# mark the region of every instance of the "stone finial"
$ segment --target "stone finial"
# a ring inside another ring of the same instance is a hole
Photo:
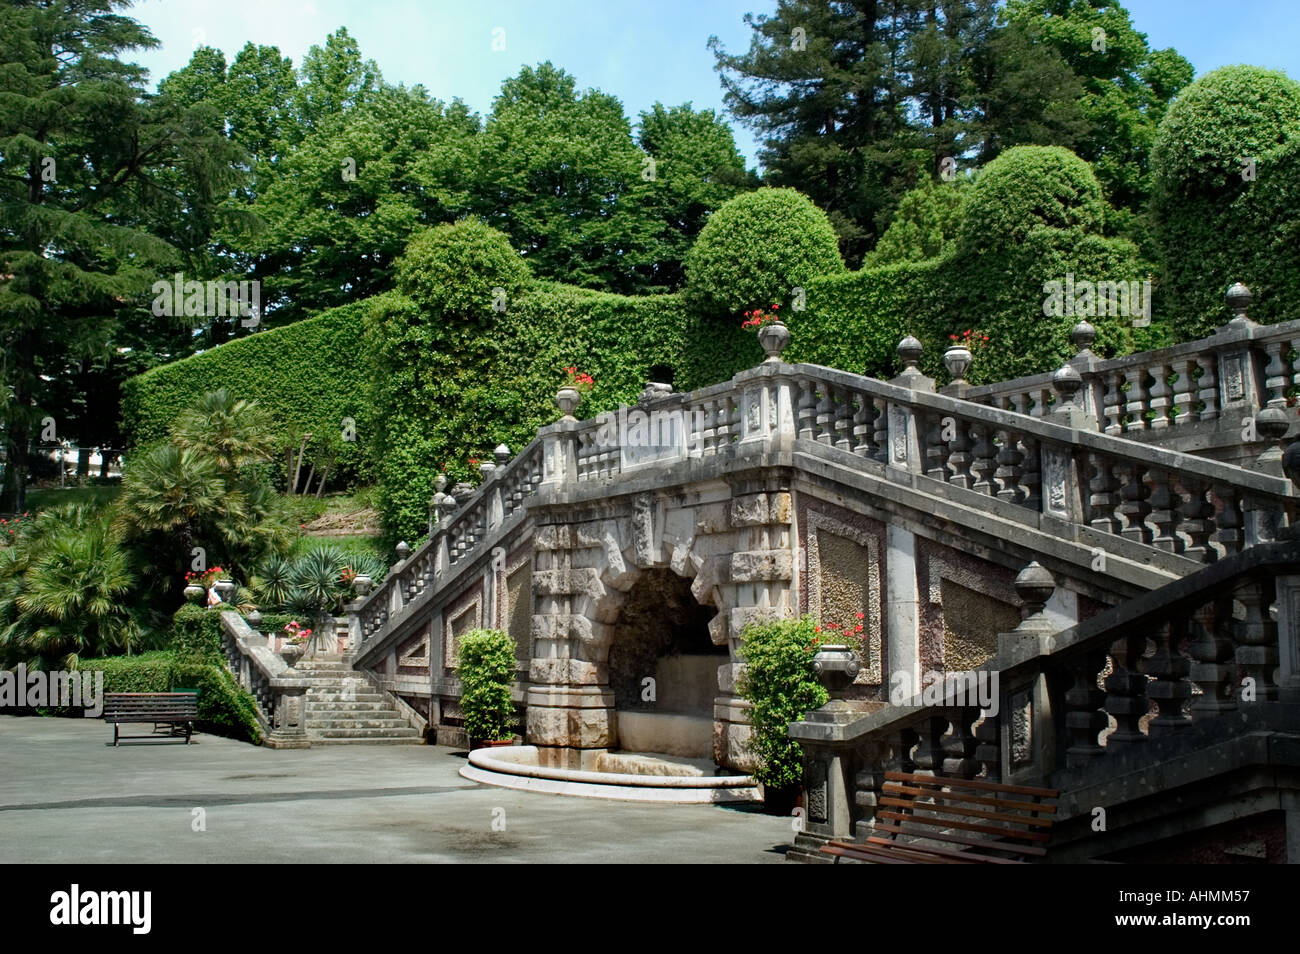
[[[509,463],[511,456],[511,452],[508,446],[503,443],[494,448],[493,454],[498,467],[504,467]]]
[[[1024,606],[1024,617],[1015,632],[1050,632],[1053,628],[1045,614],[1045,607],[1055,590],[1056,586],[1054,579],[1050,573],[1036,561],[1031,561],[1014,580],[1014,586]]]
[[[952,382],[965,381],[973,360],[973,356],[969,348],[962,345],[955,345],[945,350],[943,357],[943,362]]]
[[[409,545],[404,540],[397,543],[395,550],[399,561],[406,561],[410,556],[412,551]]]
[[[1081,320],[1071,331],[1071,341],[1075,346],[1079,354],[1090,352],[1091,344],[1096,340],[1096,328],[1086,320]]]
[[[1251,303],[1253,297],[1249,288],[1242,283],[1236,282],[1228,289],[1225,297],[1228,307],[1234,316],[1228,324],[1232,325],[1255,324],[1252,320],[1248,318],[1246,313]]]
[[[559,389],[555,397],[555,402],[565,419],[573,419],[573,413],[581,402],[582,394],[577,388],[565,386]]]
[[[661,382],[647,381],[642,391],[638,396],[638,403],[642,404],[668,396],[673,393],[673,388],[671,384]]]
[[[483,481],[490,479],[497,466],[494,462],[485,460],[479,463],[479,468]]]
[[[1072,366],[1065,364],[1054,373],[1052,379],[1052,386],[1058,397],[1058,405],[1074,403],[1083,383],[1081,375]]]
[[[1267,445],[1253,465],[1253,469],[1279,476],[1285,472],[1285,456],[1281,445],[1290,427],[1290,421],[1285,412],[1279,408],[1265,407],[1255,417],[1257,437]]]
[[[368,595],[373,584],[373,580],[368,576],[363,574],[355,577],[353,583],[356,592],[359,597],[364,597]]]
[[[249,627],[256,632],[260,632],[261,625],[263,621],[263,617],[259,610],[254,609],[245,616],[245,620]]]
[[[923,345],[915,336],[908,335],[902,339],[897,347],[897,352],[904,365],[901,374],[915,373],[920,374],[919,361],[923,353]]]

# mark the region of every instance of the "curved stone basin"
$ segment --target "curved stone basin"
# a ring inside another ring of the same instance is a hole
[[[708,775],[692,760],[681,760],[656,754],[610,753],[601,759],[611,767],[627,767],[635,770],[630,772],[572,770],[539,765],[537,747],[527,745],[479,749],[469,753],[469,762],[459,773],[462,777],[489,785],[553,794],[632,801],[688,803],[741,802],[760,801],[761,797],[754,779],[745,775]]]

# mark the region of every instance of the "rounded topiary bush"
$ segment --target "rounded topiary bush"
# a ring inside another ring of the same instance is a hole
[[[498,294],[493,289],[503,289],[506,303],[528,286],[531,276],[529,267],[511,246],[505,235],[475,219],[464,219],[453,224],[444,224],[416,233],[396,263],[396,280],[399,291],[422,306],[444,314],[485,316],[491,313]]]
[[[1235,194],[1250,181],[1242,176],[1244,160],[1260,157],[1300,134],[1300,84],[1280,72],[1252,66],[1228,66],[1210,72],[1183,90],[1164,115],[1152,146],[1151,161],[1158,206],[1186,197],[1222,195],[1226,189]]]
[[[1007,150],[985,166],[966,195],[958,237],[958,247],[971,253],[986,248],[1021,244],[1036,227],[1079,230],[1086,234],[1100,234],[1104,223],[1106,205],[1100,185],[1090,165],[1069,150],[1061,147],[1019,146]]]
[[[1177,337],[1182,341],[1211,334],[1230,318],[1223,299],[1225,288],[1238,281],[1246,283],[1255,294],[1249,317],[1266,323],[1291,317],[1300,298],[1293,237],[1300,184],[1295,175],[1300,155],[1300,85],[1279,72],[1248,66],[1230,66],[1209,73],[1180,93],[1160,124],[1152,149],[1153,207],[1163,293]]]
[[[794,287],[804,287],[816,277],[844,271],[834,230],[826,214],[804,195],[790,188],[765,188],[738,196],[721,205],[710,217],[686,257],[686,297],[697,308],[707,313],[733,314],[754,306],[789,302]]]

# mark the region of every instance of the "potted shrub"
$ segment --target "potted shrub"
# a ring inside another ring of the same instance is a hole
[[[750,748],[758,761],[753,776],[763,785],[765,806],[774,814],[789,814],[796,804],[801,791],[803,766],[801,747],[786,735],[789,725],[828,701],[829,694],[817,677],[813,660],[823,641],[813,620],[805,617],[750,625],[743,631],[741,651],[745,668],[738,687],[742,696],[751,703],[752,732]]]
[[[511,694],[516,668],[515,644],[509,635],[499,630],[475,628],[461,637],[458,650],[459,676],[462,688],[461,705],[465,729],[474,748],[513,743],[513,728],[516,722]]]
[[[778,313],[780,305],[773,303],[765,312],[761,307],[744,313],[746,320],[741,324],[745,330],[755,329],[760,343],[764,350],[767,361],[779,361],[782,352],[790,340],[790,332]]]

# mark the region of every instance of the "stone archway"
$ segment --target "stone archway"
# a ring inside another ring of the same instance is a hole
[[[620,611],[608,656],[609,688],[614,691],[619,750],[698,758],[712,758],[714,702],[718,692],[718,666],[730,661],[727,645],[714,645],[707,626],[718,609],[700,604],[691,593],[691,581],[664,567],[642,571]]]
[[[798,608],[794,576],[796,539],[787,477],[765,476],[750,480],[717,480],[689,492],[652,491],[535,511],[531,683],[527,697],[526,741],[538,747],[541,764],[567,768],[591,768],[600,754],[618,746],[618,697],[611,685],[610,652],[619,633],[619,618],[643,575],[664,572],[682,579],[695,603],[718,610],[707,624],[711,644],[728,651],[717,655],[712,754],[717,765],[738,770],[749,770],[747,705],[734,692],[741,632],[748,622],[796,615]]]

